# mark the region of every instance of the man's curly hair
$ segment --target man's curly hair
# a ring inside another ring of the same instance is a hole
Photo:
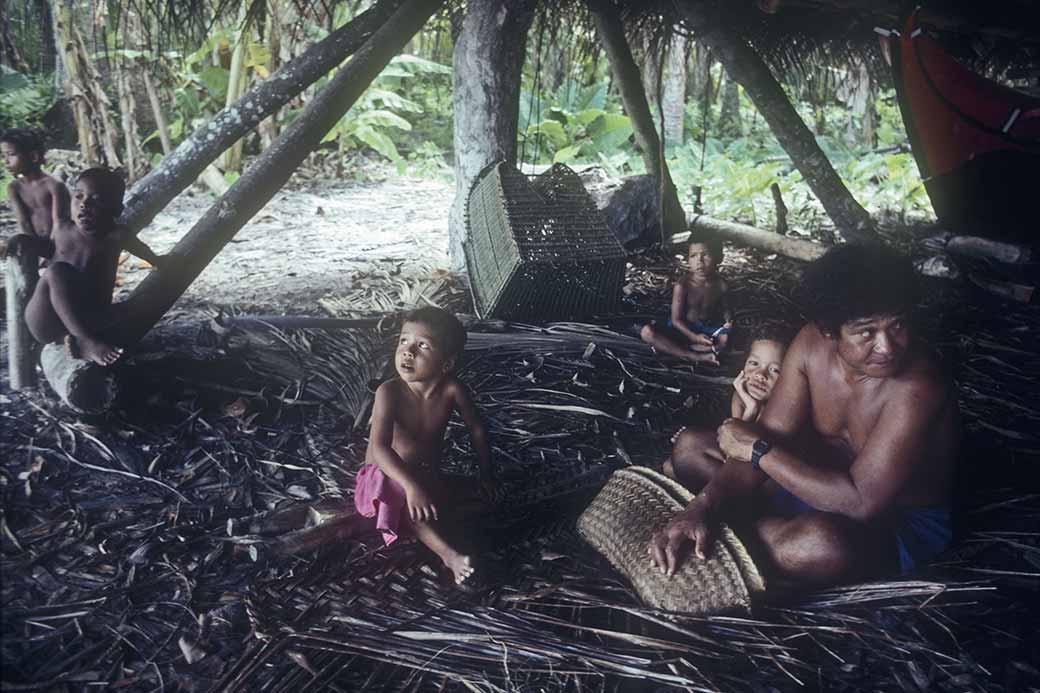
[[[816,324],[825,334],[837,336],[842,325],[853,320],[876,315],[912,315],[919,298],[919,282],[909,257],[880,244],[848,244],[833,248],[806,268],[798,292],[798,298],[809,320]]]

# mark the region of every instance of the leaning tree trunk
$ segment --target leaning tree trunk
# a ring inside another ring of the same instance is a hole
[[[625,110],[631,121],[637,142],[641,149],[647,171],[659,181],[662,193],[662,216],[661,242],[664,246],[673,234],[681,232],[685,227],[685,215],[678,198],[677,192],[663,157],[661,142],[654,125],[639,71],[624,32],[624,27],[616,9],[610,0],[589,0],[589,5],[597,30],[606,50],[614,76],[619,88]]]
[[[470,0],[453,54],[453,134],[456,193],[449,219],[449,250],[453,269],[460,270],[466,266],[462,245],[466,238],[465,207],[469,190],[477,174],[490,163],[499,160],[515,163],[521,74],[525,55],[526,37],[534,16],[535,0]]]
[[[697,40],[710,47],[714,55],[725,67],[727,74],[740,84],[770,127],[771,131],[789,156],[842,234],[850,241],[876,240],[876,234],[870,216],[845,187],[811,132],[800,118],[781,87],[767,66],[746,40],[732,31],[695,0],[681,0],[679,6],[686,19],[697,28]]]
[[[684,134],[684,120],[686,97],[688,39],[683,35],[675,34],[669,44],[665,66],[665,72],[661,97],[665,140],[672,145],[682,145]]]
[[[351,59],[309,103],[301,114],[233,185],[229,190],[192,228],[171,251],[167,269],[151,273],[128,298],[127,319],[109,336],[116,344],[130,344],[141,338],[161,317],[243,225],[259,211],[288,180],[300,163],[318,146],[325,135],[352,106],[390,61],[446,0],[407,0],[364,44]]]
[[[226,108],[184,141],[130,191],[122,221],[132,232],[137,233],[176,196],[198,178],[217,157],[267,116],[283,106],[357,50],[388,19],[404,0],[381,0],[376,5],[311,47],[254,88],[230,108]]]
[[[7,330],[8,370],[11,390],[27,389],[36,386],[35,356],[38,350],[38,346],[25,321],[25,310],[38,282],[39,270],[39,259],[36,253],[23,249],[19,254],[7,257],[5,265],[6,323]]]

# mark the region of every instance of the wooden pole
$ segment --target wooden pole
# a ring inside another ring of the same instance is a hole
[[[38,255],[27,248],[27,244],[22,244],[20,251],[17,255],[8,256],[5,265],[6,315],[8,346],[8,361],[10,385],[12,390],[22,390],[34,387],[37,383],[35,358],[38,347],[24,320],[25,309],[35,289],[38,279]]]
[[[141,338],[162,316],[213,258],[286,182],[298,166],[356,101],[390,61],[446,0],[406,0],[392,17],[370,37],[354,56],[307,105],[303,112],[232,186],[229,190],[192,228],[170,252],[169,269],[150,273],[127,299],[125,321],[116,326],[110,337],[117,344],[131,344]]]
[[[284,105],[355,52],[392,14],[404,0],[380,0],[377,4],[308,49],[251,90],[230,108],[225,108],[206,124],[197,129],[154,169],[133,187],[126,200],[122,223],[134,233],[139,232],[174,198],[197,179],[207,167],[229,147],[268,115]]]
[[[248,11],[250,3],[244,3],[240,6],[237,24],[238,28],[237,37],[233,46],[226,98],[225,108],[231,108],[241,97],[245,89],[246,76],[245,55],[250,40],[251,28]],[[241,165],[242,145],[242,139],[238,139],[224,154],[222,167],[225,172],[232,171],[238,171]]]
[[[635,61],[625,34],[623,24],[614,5],[607,0],[587,0],[599,35],[606,50],[613,74],[618,85],[625,111],[629,117],[648,172],[655,176],[662,190],[662,218],[661,241],[664,246],[673,234],[681,232],[684,228],[685,214],[679,201],[677,192],[662,154],[662,145],[653,121],[639,69]]]
[[[712,12],[706,4],[692,0],[675,0],[678,8],[696,32],[697,40],[711,49],[712,53],[724,66],[727,74],[740,84],[770,127],[772,132],[787,153],[844,237],[852,242],[877,240],[872,220],[864,208],[855,200],[831,165],[812,133],[801,119],[767,65],[744,38],[733,33],[723,17]]]
[[[780,254],[793,259],[809,262],[819,258],[828,250],[829,246],[813,242],[783,236],[747,225],[716,219],[702,215],[690,215],[688,222],[690,231],[714,237],[726,241],[755,248],[769,252]],[[682,243],[689,239],[691,232],[685,232],[671,236],[670,242],[674,244]]]
[[[78,413],[85,414],[100,414],[108,410],[115,400],[117,393],[115,376],[112,370],[87,360],[74,358],[69,353],[64,344],[51,343],[44,346],[40,356],[41,365],[48,382],[65,403]]]

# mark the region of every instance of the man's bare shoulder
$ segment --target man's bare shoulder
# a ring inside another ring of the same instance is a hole
[[[896,399],[908,406],[934,408],[948,404],[954,395],[953,381],[936,354],[923,345],[918,345],[905,369],[891,380],[892,394],[900,396]]]
[[[786,363],[823,365],[830,362],[824,358],[834,351],[834,341],[826,337],[814,323],[810,322],[801,328],[795,338],[788,347],[784,361]]]

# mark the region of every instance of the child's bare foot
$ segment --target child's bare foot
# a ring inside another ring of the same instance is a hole
[[[443,562],[453,573],[456,584],[460,585],[473,575],[475,571],[472,560],[469,556],[454,552],[450,554],[442,557]]]
[[[71,355],[89,360],[103,366],[109,366],[115,363],[121,356],[123,352],[122,348],[116,347],[90,337],[70,337],[65,341]]]

